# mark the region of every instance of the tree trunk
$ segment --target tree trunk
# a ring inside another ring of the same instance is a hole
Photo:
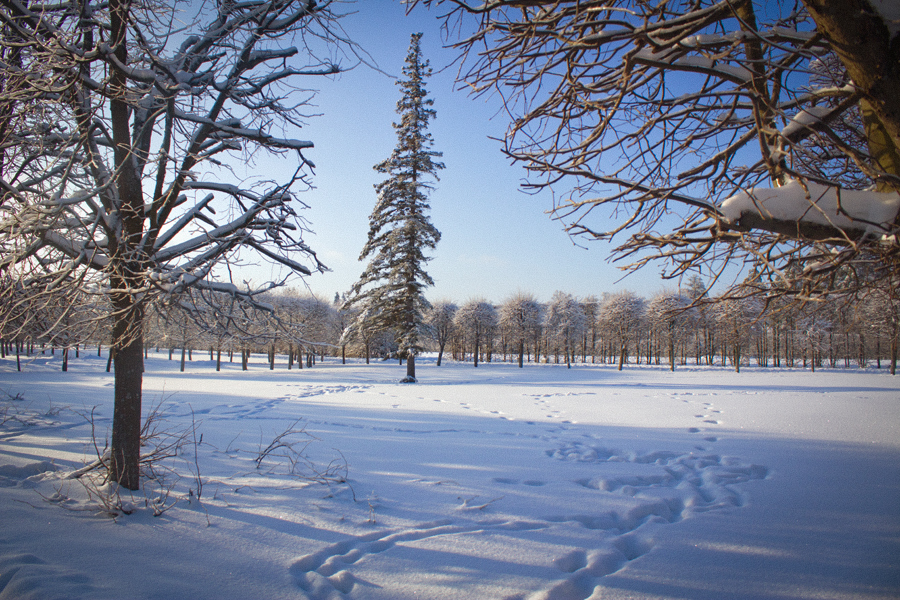
[[[415,361],[415,355],[413,352],[409,352],[407,357],[406,382],[412,383],[416,382]]]
[[[897,174],[900,138],[900,51],[896,38],[892,41],[890,30],[868,0],[803,0],[819,31],[829,40],[855,85],[863,94],[862,110],[870,143],[877,142],[871,150],[879,165],[888,173]],[[872,123],[877,123],[878,136],[872,136]]]
[[[110,461],[110,477],[126,489],[137,490],[140,486],[140,449],[143,355],[142,351],[143,345],[142,331],[143,309],[131,296],[114,302],[113,348],[109,352],[114,355],[115,382],[114,387],[114,409]]]
[[[892,338],[890,348],[891,362],[890,371],[891,375],[896,375],[896,369],[898,360],[898,356],[900,348],[900,341],[895,333]]]

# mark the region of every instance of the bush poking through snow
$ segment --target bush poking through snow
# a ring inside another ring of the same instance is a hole
[[[338,456],[323,465],[316,464],[306,452],[311,443],[322,441],[306,431],[305,426],[297,427],[303,419],[296,419],[285,430],[275,436],[265,448],[260,441],[258,454],[254,459],[257,469],[261,469],[264,463],[270,465],[269,472],[274,473],[280,465],[288,465],[287,474],[292,477],[313,483],[326,485],[347,483],[348,465],[342,454],[336,450]]]

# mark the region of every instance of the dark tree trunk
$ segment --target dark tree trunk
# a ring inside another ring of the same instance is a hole
[[[416,382],[415,361],[415,356],[411,351],[407,357],[406,382]]]
[[[140,450],[142,377],[143,369],[142,307],[134,302],[132,297],[125,297],[114,303],[116,317],[113,329],[114,347],[110,352],[114,355],[115,377],[114,390],[115,398],[110,461],[110,477],[126,489],[137,490],[140,486]]]

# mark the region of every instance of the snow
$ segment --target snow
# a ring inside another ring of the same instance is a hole
[[[831,112],[831,109],[825,106],[813,106],[801,110],[794,116],[781,132],[782,136],[788,138],[814,125],[820,121]]]
[[[678,49],[663,48],[656,51],[649,47],[640,50],[634,54],[634,59],[644,64],[662,66],[667,66],[696,71],[717,76],[721,78],[739,83],[746,83],[752,79],[752,73],[744,66],[721,62],[709,57],[701,55],[694,55],[684,56]],[[686,40],[686,45],[690,46],[698,43],[692,38]]]
[[[732,223],[738,221],[746,213],[756,213],[764,218],[786,221],[801,221],[846,229],[860,229],[870,232],[882,233],[891,229],[891,225],[900,210],[900,193],[884,193],[866,190],[840,190],[839,206],[837,188],[825,186],[811,182],[806,182],[806,189],[798,180],[792,180],[785,185],[777,188],[754,188],[739,193],[724,200],[719,208],[725,219]]]
[[[169,462],[172,507],[156,518],[147,505],[159,490],[134,495],[132,515],[106,516],[87,499],[80,481],[64,477],[95,457],[88,418],[93,408],[97,435],[107,435],[111,416],[112,376],[95,352],[70,360],[68,373],[59,371],[59,354],[34,357],[17,373],[14,356],[0,362],[0,598],[172,598],[349,600],[664,598],[716,599],[815,598],[883,599],[900,597],[900,379],[875,369],[799,370],[745,367],[739,375],[724,367],[681,367],[672,374],[665,367],[576,365],[461,364],[448,361],[439,368],[428,355],[417,360],[418,385],[397,384],[405,369],[394,362],[344,365],[332,357],[310,369],[288,370],[283,356],[270,372],[264,356],[254,356],[248,371],[225,361],[222,372],[197,351],[183,374],[165,353],[150,355],[145,376],[145,406],[159,405],[168,432],[183,431],[196,424],[199,443]],[[291,476],[286,458],[270,457],[257,469],[253,458],[298,418],[307,457],[322,469],[330,460],[347,461],[347,483],[313,484]],[[201,502],[196,501],[196,466],[203,483]]]

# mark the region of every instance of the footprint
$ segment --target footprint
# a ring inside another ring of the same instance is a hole
[[[565,573],[574,573],[574,572],[584,568],[587,564],[587,555],[585,551],[581,550],[575,550],[553,560],[552,563],[556,568]]]
[[[498,477],[493,479],[494,482],[504,484],[511,485],[518,484],[520,480],[510,478]]]

